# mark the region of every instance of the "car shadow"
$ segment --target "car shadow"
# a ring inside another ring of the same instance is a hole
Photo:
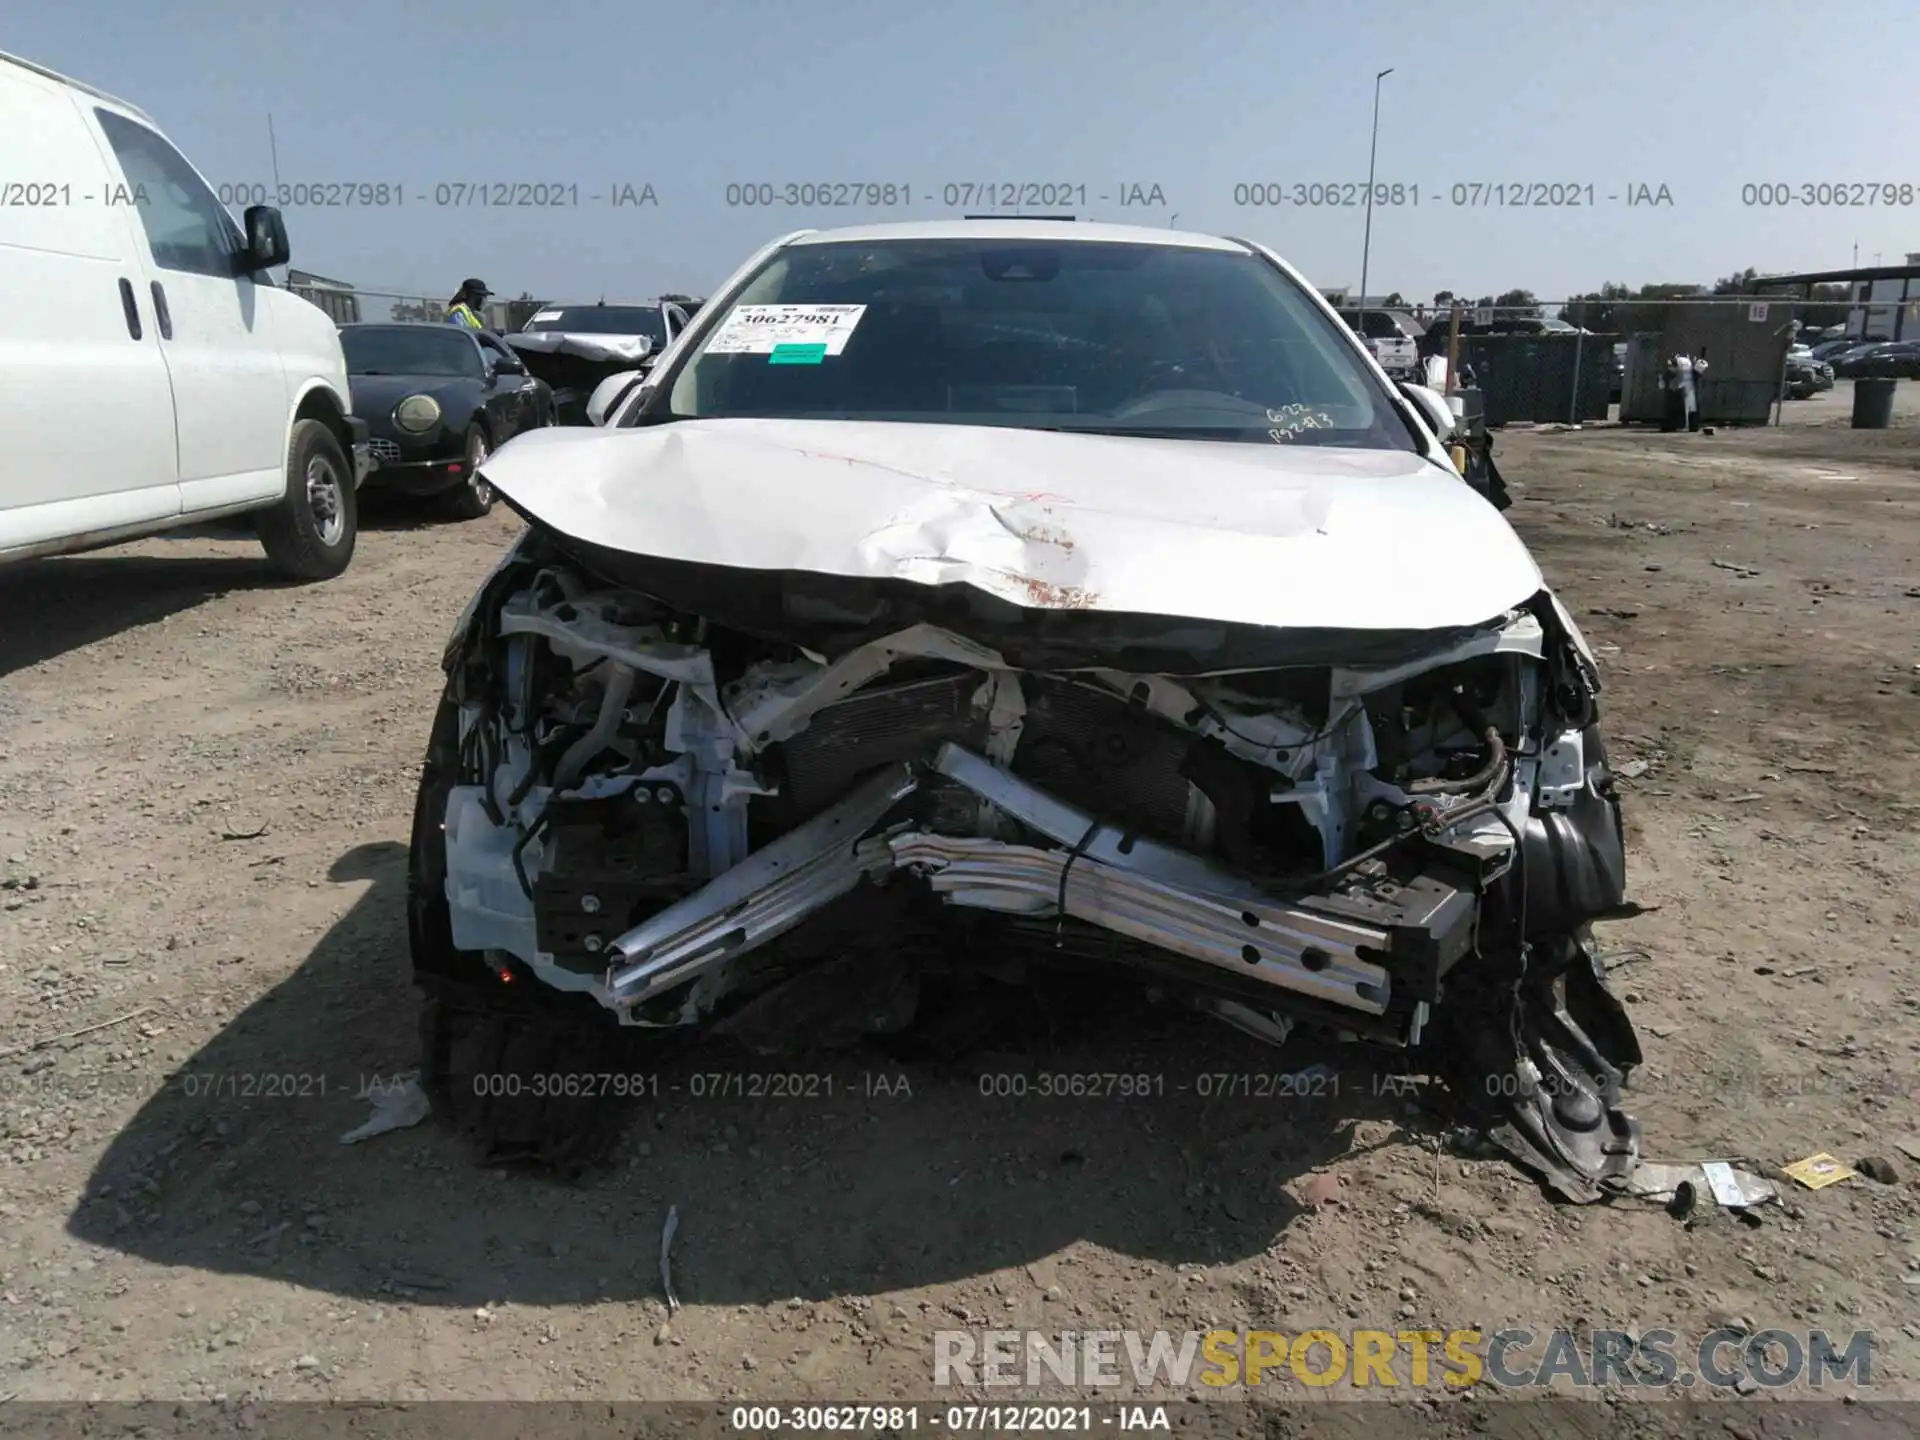
[[[237,590],[272,588],[286,583],[271,570],[263,556],[154,555],[106,551],[92,554],[39,559],[0,569],[0,615],[7,617],[0,629],[0,678],[118,633],[154,623]]]
[[[1271,1047],[1185,1010],[1026,1032],[1015,1044],[958,1060],[899,1061],[876,1049],[757,1061],[717,1040],[641,1074],[644,1094],[612,1159],[572,1181],[537,1172],[483,1168],[440,1117],[348,1147],[338,1137],[370,1115],[370,1097],[417,1063],[416,1002],[405,949],[403,846],[383,842],[347,852],[330,879],[366,889],[296,968],[187,1059],[110,1143],[67,1221],[74,1237],[159,1264],[275,1279],[343,1296],[457,1306],[582,1303],[660,1297],[659,1242],[669,1206],[679,1213],[672,1275],[683,1302],[727,1305],[898,1291],[1029,1265],[1041,1286],[1078,1243],[1169,1265],[1234,1263],[1267,1251],[1303,1210],[1292,1184],[1315,1165],[1430,1128],[1404,1094],[1357,1067],[1299,1093],[1270,1079],[1320,1057]],[[1363,1145],[1353,1125],[1378,1120]]]
[[[362,531],[378,533],[405,532],[438,529],[461,523],[441,516],[435,510],[434,497],[413,497],[380,490],[362,490],[358,496],[359,509],[358,520]]]

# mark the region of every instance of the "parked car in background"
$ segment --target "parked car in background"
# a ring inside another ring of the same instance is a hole
[[[1842,352],[1831,361],[1836,376],[1855,378],[1902,373],[1901,360],[1920,350],[1920,341],[1881,341],[1866,342]]]
[[[1862,344],[1857,338],[1843,337],[1821,341],[1808,347],[1813,358],[1825,363],[1832,364],[1839,355]]]
[[[345,571],[356,548],[358,485],[368,465],[367,429],[351,416],[347,370],[334,324],[321,310],[276,285],[269,271],[290,257],[280,212],[256,205],[237,223],[202,177],[142,112],[121,100],[16,57],[0,53],[0,147],[12,158],[0,223],[0,563],[109,545],[161,530],[249,514],[273,566],[291,579],[324,580]]]
[[[1836,363],[1835,372],[1855,378],[1920,378],[1920,339],[1883,342],[1861,352],[1851,352],[1844,357],[1845,369]]]
[[[1800,343],[1789,347],[1783,366],[1783,377],[1786,395],[1790,398],[1809,398],[1814,394],[1832,388],[1836,380],[1833,368],[1815,357],[1811,348]]]
[[[617,372],[647,369],[689,322],[692,313],[679,299],[666,297],[645,305],[569,305],[544,307],[531,316],[521,330],[503,337],[521,356],[531,372],[553,386],[560,424],[587,425],[585,404],[600,381]]]
[[[1415,378],[1419,359],[1418,339],[1424,333],[1408,312],[1378,309],[1357,310],[1343,309],[1339,313],[1342,320],[1362,339],[1384,371],[1396,378]]]
[[[1597,661],[1516,532],[1448,457],[1453,416],[1432,389],[1387,383],[1321,296],[1264,246],[1155,228],[983,218],[788,234],[751,257],[603,430],[547,430],[506,447],[486,473],[530,522],[457,622],[417,796],[409,877],[412,960],[425,999],[423,1077],[438,1107],[496,1158],[584,1159],[610,1092],[562,1078],[626,1070],[665,1029],[717,1029],[803,1043],[905,1031],[1053,976],[1088,994],[1129,986],[1277,1042],[1294,1029],[1374,1043],[1442,1073],[1472,1123],[1564,1198],[1591,1202],[1629,1181],[1640,1147],[1621,1089],[1641,1053],[1589,933],[1624,900],[1624,835],[1599,717]]]
[[[545,382],[529,375],[524,364],[496,335],[453,326],[416,323],[365,323],[340,327],[356,414],[368,424],[374,464],[367,488],[432,498],[450,519],[476,519],[490,511],[494,496],[479,470],[488,457],[519,433],[555,424],[554,394]]]

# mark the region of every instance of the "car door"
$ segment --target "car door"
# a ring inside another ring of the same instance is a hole
[[[240,270],[244,244],[238,225],[186,159],[153,128],[106,105],[94,105],[91,114],[134,191],[134,204],[152,277],[151,296],[174,390],[182,503],[187,512],[226,506],[276,495],[284,489],[290,406],[284,368],[257,278]]]
[[[0,135],[14,161],[7,178],[19,183],[0,208],[0,525],[0,552],[166,518],[180,511],[173,397],[128,214],[106,203],[117,182],[70,89],[57,81],[0,59]]]

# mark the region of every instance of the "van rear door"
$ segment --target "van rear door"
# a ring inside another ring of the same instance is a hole
[[[117,180],[67,85],[0,59],[0,131],[11,159],[0,196],[0,408],[5,409],[4,456],[0,456],[0,554],[57,539],[163,520],[180,512],[173,396],[126,210],[112,205]]]

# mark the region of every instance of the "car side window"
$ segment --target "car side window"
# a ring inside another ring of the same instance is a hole
[[[236,223],[182,155],[155,131],[112,111],[96,107],[95,114],[133,190],[133,201],[158,266],[167,269],[224,278],[235,278],[244,246]]]

